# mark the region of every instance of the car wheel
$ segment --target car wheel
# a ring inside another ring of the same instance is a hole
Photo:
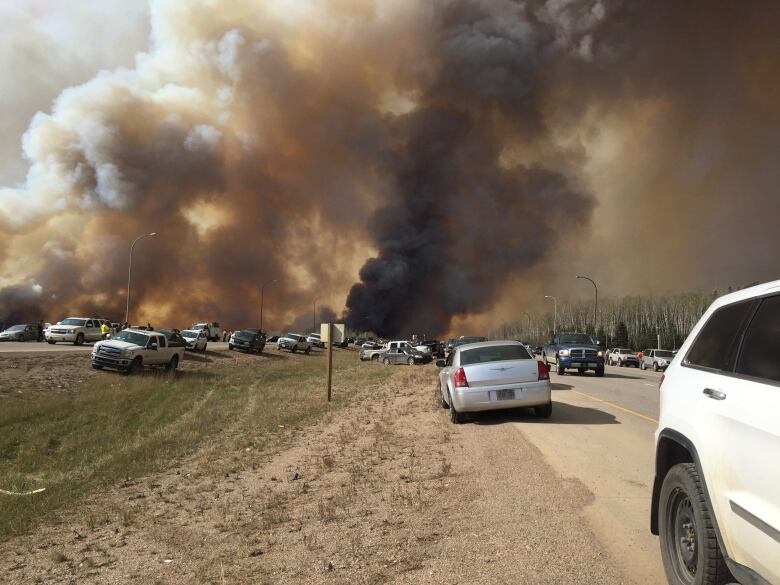
[[[234,349],[234,346],[231,344],[228,344],[228,348],[230,352],[231,351]]]
[[[379,357],[377,354],[375,354],[371,356],[371,360],[374,361],[378,361]]]
[[[74,345],[79,346],[83,345],[84,341],[84,336],[82,333],[78,333],[76,339],[74,342]]]
[[[552,411],[552,401],[542,406],[538,406],[534,407],[534,412],[537,417],[542,418],[550,418]]]
[[[595,375],[598,377],[603,377],[605,371],[603,366],[601,367],[597,367],[595,371]]]
[[[658,372],[659,370],[658,365],[655,361],[653,364],[653,370],[654,372]]]
[[[441,381],[439,384],[439,399],[441,407],[446,409],[450,407],[444,397],[441,386]]]
[[[707,504],[701,479],[694,463],[680,463],[670,469],[663,481],[659,503],[659,534],[662,559],[668,582],[672,585],[722,585],[734,581],[726,565],[719,547],[712,519],[712,513]]]
[[[460,413],[455,410],[454,404],[448,389],[448,395],[449,409],[450,419],[453,424],[462,424],[465,419],[464,413]]]
[[[310,354],[311,348],[312,347],[307,347],[304,351],[305,354],[308,355]]]
[[[413,366],[415,362],[413,357],[409,357],[407,361],[408,365]]]
[[[127,374],[133,375],[141,373],[143,366],[141,357],[136,357],[131,363],[128,369]]]
[[[618,367],[623,367],[623,363],[622,359],[619,359],[618,362]]]
[[[292,353],[296,353],[297,351],[297,345],[294,345],[291,350]]]
[[[174,355],[171,359],[169,363],[165,366],[166,371],[172,374],[176,372],[177,366],[178,368],[179,359],[178,355]]]
[[[92,368],[96,370],[102,370],[103,368],[103,366],[96,364],[92,364]]]
[[[556,359],[556,370],[559,375],[565,375],[565,370],[564,366],[560,363],[560,361]]]
[[[47,340],[48,343],[52,345],[55,345],[56,343],[56,341],[52,340]]]
[[[384,358],[383,360],[383,364],[387,366],[391,365],[390,364],[390,360],[388,358]]]

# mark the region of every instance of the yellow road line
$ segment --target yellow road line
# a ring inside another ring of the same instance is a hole
[[[570,391],[575,393],[586,397],[591,399],[611,406],[620,410],[638,417],[653,423],[658,423],[658,420],[647,416],[632,410],[616,404],[596,397],[581,391],[576,390],[572,388]]]

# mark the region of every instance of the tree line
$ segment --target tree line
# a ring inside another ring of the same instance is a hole
[[[712,293],[687,293],[663,296],[628,296],[617,298],[599,299],[598,310],[594,320],[594,301],[559,302],[557,308],[557,331],[584,332],[594,335],[608,348],[623,347],[639,350],[649,348],[678,349],[696,323],[719,293],[716,291]],[[550,341],[554,325],[554,311],[542,313],[524,313],[515,321],[503,323],[488,333],[490,338],[518,339],[534,345],[542,345]]]

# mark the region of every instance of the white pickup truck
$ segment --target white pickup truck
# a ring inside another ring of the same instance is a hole
[[[144,366],[164,366],[167,371],[173,373],[184,356],[185,349],[183,346],[169,347],[165,336],[160,332],[131,329],[127,329],[120,332],[111,339],[96,343],[91,354],[92,367],[96,369],[110,368],[115,369],[131,374],[141,372]]]
[[[217,342],[222,341],[223,335],[223,330],[218,322],[205,322],[203,323],[196,323],[191,325],[190,330],[205,330],[208,341]]]

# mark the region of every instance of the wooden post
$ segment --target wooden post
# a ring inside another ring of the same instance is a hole
[[[332,367],[333,345],[333,324],[329,322],[328,327],[328,343],[327,356],[328,354],[327,363],[327,401],[330,402],[331,400],[332,378]]]

